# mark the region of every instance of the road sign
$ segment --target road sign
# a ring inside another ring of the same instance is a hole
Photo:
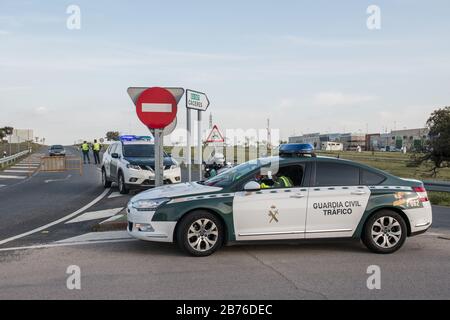
[[[136,112],[141,122],[150,128],[158,129],[162,129],[171,123],[175,119],[177,111],[177,103],[173,95],[167,89],[156,87],[155,87],[144,90],[139,96],[136,102]]]
[[[191,109],[199,110],[200,111],[206,111],[210,103],[207,97],[204,93],[188,89],[186,91],[186,108]]]
[[[214,125],[206,141],[206,142],[210,143],[219,142],[224,142],[224,138],[217,126],[218,125]]]

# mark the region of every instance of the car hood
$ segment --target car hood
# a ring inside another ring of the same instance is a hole
[[[155,160],[154,158],[136,157],[126,157],[126,156],[123,158],[131,164],[136,165],[140,165],[149,166],[153,168],[154,168],[155,164]],[[173,165],[175,164],[171,157],[164,157],[164,166],[168,166]]]
[[[167,185],[161,186],[139,193],[130,200],[133,201],[144,199],[171,198],[186,195],[199,194],[206,193],[217,192],[223,189],[219,187],[206,186],[195,182],[188,183],[183,183]]]

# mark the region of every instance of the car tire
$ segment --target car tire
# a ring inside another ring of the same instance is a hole
[[[179,247],[185,252],[193,256],[208,256],[222,246],[224,237],[224,227],[220,219],[210,212],[199,210],[190,213],[184,217],[182,219],[177,227],[176,237],[176,241]]]
[[[407,226],[405,221],[399,213],[389,210],[382,210],[377,212],[368,219],[365,225],[361,239],[364,245],[372,252],[383,254],[393,253],[402,247],[407,237]]]
[[[102,183],[105,189],[106,188],[110,188],[112,183],[112,182],[107,179],[106,170],[104,169],[102,169]]]
[[[122,172],[119,172],[118,177],[118,185],[120,194],[127,194],[129,193],[129,189],[126,184],[125,181],[124,176]]]

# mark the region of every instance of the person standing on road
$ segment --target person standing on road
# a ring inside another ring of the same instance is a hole
[[[86,163],[86,159],[89,164],[90,164],[89,150],[89,146],[87,142],[88,141],[84,141],[84,142],[81,147],[83,155],[83,161],[85,165]]]
[[[95,164],[100,164],[99,152],[100,152],[101,147],[100,142],[99,144],[95,138],[94,142],[93,146],[92,146],[94,158]]]

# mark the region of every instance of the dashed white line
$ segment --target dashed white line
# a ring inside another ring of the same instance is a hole
[[[0,179],[23,179],[27,178],[27,176],[23,176],[9,175],[0,175]]]
[[[113,216],[120,212],[123,208],[121,207],[119,208],[107,209],[103,210],[88,212],[84,213],[81,215],[67,222],[66,223],[66,224],[86,221],[100,219],[108,218]]]

